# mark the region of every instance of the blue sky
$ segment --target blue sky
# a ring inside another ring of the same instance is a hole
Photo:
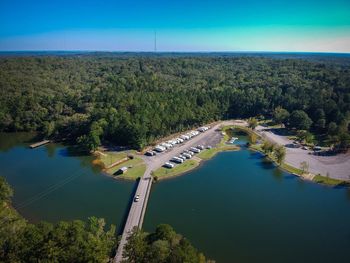
[[[270,1],[252,0],[210,1],[206,0],[148,1],[132,0],[76,1],[56,0],[38,1],[0,0],[0,50],[92,50],[115,51],[154,51],[154,31],[157,31],[157,50],[162,51],[300,51],[323,52],[350,52],[350,0],[335,0],[331,1],[319,0]]]

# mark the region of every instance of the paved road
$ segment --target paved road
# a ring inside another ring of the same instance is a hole
[[[128,237],[134,228],[134,227],[141,228],[143,221],[143,219],[147,205],[149,195],[152,182],[152,178],[150,174],[150,170],[148,168],[143,176],[139,181],[135,195],[139,195],[139,201],[137,202],[133,201],[127,219],[123,232],[121,240],[118,247],[116,255],[114,259],[114,262],[118,263],[122,261],[123,257],[123,250],[126,243]]]
[[[135,227],[140,228],[142,227],[143,220],[152,184],[152,178],[151,173],[162,166],[165,162],[169,161],[173,157],[192,147],[196,146],[200,144],[206,146],[210,145],[214,146],[222,139],[221,131],[216,131],[221,126],[225,126],[233,124],[247,126],[246,122],[238,121],[224,121],[216,124],[208,130],[200,134],[181,144],[177,145],[173,148],[162,153],[160,153],[155,156],[142,156],[147,166],[145,173],[139,182],[134,197],[139,194],[140,201],[132,203],[119,245],[114,260],[115,263],[119,263],[123,258],[123,250],[127,240],[127,238]]]
[[[221,132],[215,130],[223,124],[228,125],[224,122],[215,125],[210,129],[183,143],[184,144],[177,145],[173,148],[169,150],[151,157],[143,156],[145,162],[147,167],[145,173],[139,182],[134,196],[139,195],[139,202],[133,202],[129,211],[128,217],[124,228],[121,240],[118,247],[114,262],[117,263],[121,262],[123,258],[123,250],[126,243],[128,237],[132,231],[135,227],[140,228],[142,227],[143,220],[147,205],[149,195],[152,183],[151,172],[161,167],[164,163],[168,161],[173,157],[188,149],[193,146],[197,146],[199,144],[208,145],[208,142],[213,142],[213,137],[220,140],[221,136]]]

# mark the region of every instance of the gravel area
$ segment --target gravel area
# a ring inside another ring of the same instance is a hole
[[[300,148],[290,148],[286,147],[286,157],[285,162],[295,167],[299,168],[301,162],[306,161],[309,165],[309,172],[316,174],[320,174],[324,176],[328,174],[330,178],[342,180],[350,180],[350,154],[339,154],[332,156],[319,156],[312,154],[313,151],[308,150],[304,150]],[[285,136],[278,135],[274,133],[265,127],[259,125],[256,129],[261,135],[270,141],[280,145],[288,145],[294,142]]]

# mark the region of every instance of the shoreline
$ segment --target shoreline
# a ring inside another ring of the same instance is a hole
[[[232,144],[233,145],[227,144],[231,136],[228,131],[229,130],[233,132],[243,132],[250,138],[255,135],[259,141],[264,138],[258,132],[243,125],[231,124],[233,125],[225,124],[221,128],[223,135],[219,143],[214,147],[210,149],[206,149],[197,155],[195,159],[190,159],[183,163],[177,166],[178,167],[191,160],[196,160],[198,163],[187,169],[177,172],[175,171],[172,175],[171,169],[167,170],[170,175],[162,174],[161,169],[165,169],[167,168],[160,167],[151,173],[157,172],[161,173],[160,176],[156,176],[155,181],[167,180],[173,178],[184,175],[193,170],[201,166],[204,162],[209,160],[216,156],[218,153],[228,151],[238,151],[242,147]],[[259,149],[259,145],[255,143],[256,144],[250,144],[247,148],[252,151],[259,152],[279,169],[298,177],[303,180],[309,181],[315,183],[330,186],[350,186],[350,181],[335,179],[331,177],[327,177],[320,174],[315,174],[310,172],[304,173],[297,167],[285,162],[280,165],[274,159],[267,155]],[[141,175],[138,177],[126,176],[128,175],[115,176],[103,169],[101,171],[105,174],[117,180],[136,181]],[[210,151],[211,149],[213,153],[206,156],[205,151]],[[201,154],[207,157],[200,157]]]
[[[256,148],[257,144],[249,145],[248,148],[249,150],[260,153],[271,162],[278,168],[295,176],[305,181],[308,181],[314,183],[332,187],[341,186],[350,187],[350,182],[345,180],[341,180],[334,178],[324,176],[320,174],[314,174],[310,172],[304,173],[298,168],[288,163],[284,162],[280,165],[274,159],[267,155],[257,147]],[[256,135],[258,138],[262,139],[260,134],[254,130],[245,127],[237,126],[235,128],[241,131],[246,132],[249,137],[251,132]]]
[[[214,158],[217,154],[224,152],[237,151],[241,150],[240,147],[236,147],[238,148],[233,148],[229,150],[228,149],[220,150],[216,151],[210,158],[201,159],[203,158],[197,157],[197,158],[201,160],[198,160],[198,164],[192,168],[184,171],[167,176],[165,175],[166,176],[156,177],[158,178],[154,180],[155,182],[165,180],[167,180],[181,176],[183,176],[190,172],[195,170],[201,167],[205,162],[209,161]]]
[[[230,151],[236,151],[241,150],[239,146],[232,144],[227,144],[230,138],[225,131],[226,125],[221,130],[226,133],[223,134],[220,140],[215,147],[208,149],[203,150],[192,158],[187,160],[183,163],[178,165],[170,170],[161,166],[152,172],[152,176],[155,178],[154,182],[158,181],[173,178],[184,175],[189,172],[201,166],[203,162],[207,161],[211,159],[221,152]],[[114,179],[119,180],[135,181],[139,178],[143,176],[143,174],[136,177],[128,176],[128,174],[114,175],[114,173],[108,172],[107,165],[103,159],[107,159],[112,158],[119,155],[126,155],[126,152],[113,153],[115,152],[102,152],[98,150],[91,154],[96,158],[91,162],[100,167],[102,173]],[[133,152],[137,159],[142,159],[141,165],[145,165],[147,170],[147,163],[141,156],[141,152]],[[177,169],[176,168],[181,170],[172,172],[172,169]],[[119,165],[115,167],[122,165],[126,165],[126,163],[124,162]],[[180,169],[187,165],[191,165],[191,166]],[[154,173],[158,173],[160,175],[154,175]]]

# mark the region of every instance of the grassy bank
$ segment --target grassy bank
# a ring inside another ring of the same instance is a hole
[[[153,172],[153,176],[158,179],[163,179],[169,177],[177,176],[184,173],[189,171],[197,167],[200,163],[198,160],[192,159],[190,160],[188,160],[181,164],[177,165],[173,168],[171,169],[162,167]]]
[[[331,186],[337,186],[339,185],[350,186],[350,183],[345,181],[331,178],[320,175],[315,175],[315,177],[313,179],[314,182]]]
[[[124,151],[122,152],[105,152],[99,155],[98,159],[94,161],[94,163],[101,166],[105,172],[117,178],[129,179],[130,180],[135,180],[140,177],[145,173],[146,167],[144,161],[140,157],[135,155],[136,151]],[[122,167],[128,167],[127,173],[116,175],[116,172]],[[120,161],[122,162],[112,167],[109,167],[113,164]],[[128,159],[128,155],[132,155],[133,157],[132,159]]]
[[[153,176],[159,178],[157,179],[162,179],[166,178],[180,175],[191,170],[195,168],[199,165],[202,160],[208,160],[214,157],[217,153],[225,151],[231,151],[241,149],[235,145],[229,145],[225,143],[231,138],[230,134],[226,131],[232,126],[226,126],[222,128],[222,132],[224,133],[223,137],[219,143],[214,147],[210,149],[203,149],[200,153],[196,154],[196,159],[187,160],[182,164],[176,165],[174,168],[170,169],[162,167],[153,172]]]
[[[263,152],[261,144],[254,144],[249,146],[249,148],[255,151],[257,151],[265,155],[270,161],[275,163],[280,168],[286,171],[287,172],[300,176],[303,174],[303,171],[300,169],[292,166],[288,164],[283,162],[281,165],[278,165],[276,159],[271,154],[267,155]]]
[[[233,151],[241,149],[238,146],[234,145],[223,145],[225,146],[215,147],[210,149],[206,149],[202,151],[198,154],[196,156],[201,159],[206,160],[208,160],[214,157],[217,153],[225,151]]]

